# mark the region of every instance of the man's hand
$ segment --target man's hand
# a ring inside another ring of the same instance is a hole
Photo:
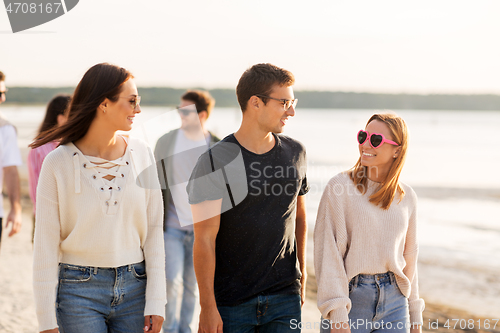
[[[21,230],[22,222],[22,216],[20,207],[13,207],[8,215],[7,219],[6,228],[8,228],[10,223],[11,225],[12,223],[12,227],[10,232],[8,236],[11,237],[17,233]]]
[[[149,316],[145,316],[144,323],[144,332],[146,332],[159,333],[162,327],[162,326],[164,319],[163,317],[155,315],[151,315]]]
[[[199,328],[198,333],[223,333],[223,323],[220,315],[216,306],[211,306],[206,308],[202,307],[201,310],[199,324]]]

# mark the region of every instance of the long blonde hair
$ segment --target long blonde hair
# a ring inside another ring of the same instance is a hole
[[[399,144],[400,150],[398,154],[390,168],[385,180],[382,181],[376,191],[370,197],[369,201],[377,206],[381,205],[381,209],[388,210],[397,192],[400,194],[400,201],[404,198],[405,193],[399,182],[399,178],[405,161],[408,144],[408,130],[406,124],[402,118],[394,114],[384,113],[386,114],[375,114],[368,120],[367,125],[371,122],[375,120],[381,121],[387,125],[395,142]],[[367,188],[367,167],[361,165],[361,156],[352,169],[349,170],[349,175],[352,180],[359,191],[364,194]]]

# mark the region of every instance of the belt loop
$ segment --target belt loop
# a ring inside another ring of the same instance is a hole
[[[132,271],[132,264],[129,264],[128,266],[128,270],[129,272]]]
[[[356,275],[354,278],[354,282],[353,283],[354,287],[358,287],[358,279],[359,275]]]
[[[97,275],[98,268],[96,267],[94,267],[94,275]]]
[[[390,277],[391,284],[395,284],[396,282],[394,274],[392,272],[388,272]]]

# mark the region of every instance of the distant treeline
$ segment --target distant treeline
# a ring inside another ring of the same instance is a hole
[[[392,94],[370,93],[339,92],[321,91],[295,91],[295,97],[299,99],[299,108],[354,109],[413,109],[448,110],[500,110],[500,95],[474,95],[452,94],[432,94],[428,95],[412,94]],[[8,92],[7,102],[11,104],[46,104],[56,93],[72,93],[74,89],[70,87],[52,88],[26,87],[11,87]],[[165,106],[172,107],[179,104],[179,97],[187,90],[183,89],[160,87],[138,88],[142,99],[141,105],[152,106]],[[216,100],[216,107],[238,107],[235,91],[231,89],[211,89],[210,92]]]

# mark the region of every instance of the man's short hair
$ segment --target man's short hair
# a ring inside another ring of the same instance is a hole
[[[246,70],[242,75],[237,86],[236,91],[238,102],[243,112],[246,110],[249,99],[255,95],[264,95],[269,96],[272,92],[273,85],[278,85],[281,87],[287,87],[292,86],[295,82],[294,75],[289,71],[268,63],[261,63],[253,66]],[[261,98],[265,105],[267,102],[267,98]]]
[[[0,71],[0,81],[5,81],[5,74],[4,73]]]
[[[209,117],[215,104],[215,99],[211,96],[209,92],[205,91],[197,90],[189,90],[181,96],[182,100],[190,101],[194,102],[198,113],[202,111],[206,111]]]

